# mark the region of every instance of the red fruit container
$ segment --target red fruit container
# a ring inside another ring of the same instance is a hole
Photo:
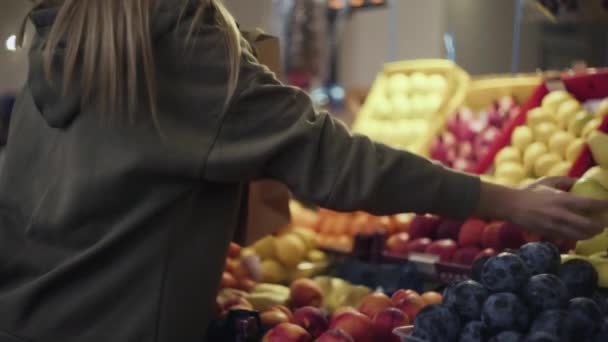
[[[577,99],[582,102],[593,99],[608,97],[608,70],[604,69],[602,70],[591,70],[587,73],[575,74],[565,74],[561,75],[560,79],[565,89]],[[521,113],[511,121],[499,136],[486,155],[477,165],[474,173],[483,174],[487,172],[493,164],[496,154],[503,148],[509,145],[512,134],[516,127],[523,125],[526,121],[528,111],[541,105],[543,97],[550,92],[547,81],[538,86],[528,100],[522,107]],[[587,169],[595,165],[590,156],[590,151],[586,147],[574,164],[569,176],[582,175]],[[607,132],[606,121],[605,119],[600,130]]]

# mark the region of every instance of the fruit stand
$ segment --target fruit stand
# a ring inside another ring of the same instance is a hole
[[[524,341],[572,341],[575,335],[580,341],[608,341],[606,318],[608,314],[608,230],[587,241],[568,241],[533,235],[508,222],[490,222],[475,218],[457,221],[430,215],[405,214],[377,217],[363,212],[340,213],[325,209],[309,209],[294,200],[291,204],[292,222],[289,226],[244,248],[232,246],[217,303],[216,320],[211,328],[212,340],[236,340],[235,330],[263,341],[362,341]],[[510,186],[522,185],[541,176],[567,174],[581,178],[571,191],[582,196],[608,199],[608,132],[608,78],[608,71],[591,71],[581,74],[565,74],[555,79],[542,75],[492,76],[450,83],[466,89],[455,104],[448,99],[441,100],[450,110],[441,114],[443,118],[430,138],[426,134],[418,146],[427,146],[430,156],[451,167],[480,174],[486,179]],[[384,101],[400,102],[394,98],[407,82],[413,82],[415,70],[407,69],[405,81],[396,70],[407,64],[387,66],[376,82],[356,126],[361,132],[366,130]],[[394,146],[411,149],[397,141]]]

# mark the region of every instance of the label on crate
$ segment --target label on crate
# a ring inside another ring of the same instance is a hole
[[[410,253],[408,257],[409,261],[415,264],[418,271],[422,274],[430,276],[434,276],[436,273],[435,264],[440,260],[439,256],[429,254],[421,253]]]

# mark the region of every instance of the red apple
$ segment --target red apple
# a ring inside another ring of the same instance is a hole
[[[373,324],[371,319],[362,313],[344,312],[333,320],[330,326],[330,329],[342,329],[352,337],[356,342],[371,342],[375,341],[374,334]]]
[[[458,220],[444,219],[439,225],[437,230],[436,237],[438,239],[447,239],[458,240],[459,233],[461,229],[463,222]]]
[[[409,289],[400,289],[396,291],[395,291],[391,297],[391,301],[393,305],[393,306],[397,306],[405,300],[408,296],[412,295],[416,296],[420,296],[421,295],[417,292],[413,290]]]
[[[389,307],[380,312],[375,316],[373,320],[377,342],[378,341],[399,342],[400,340],[397,336],[392,333],[393,329],[401,326],[405,326],[409,324],[409,320],[407,316],[400,310],[396,308]]]
[[[311,279],[302,278],[296,280],[291,284],[290,289],[290,301],[291,305],[295,308],[306,306],[313,306],[318,307],[321,305],[323,298],[323,294],[321,290],[317,284]]]
[[[475,256],[475,257],[474,261],[484,256],[491,257],[495,256],[497,254],[496,250],[495,250],[491,248],[487,248],[482,250]]]
[[[498,251],[501,250],[500,231],[503,226],[503,222],[494,221],[490,223],[486,226],[482,235],[482,246],[485,248],[491,248]]]
[[[308,342],[312,341],[312,337],[306,330],[299,326],[295,324],[289,323],[282,323],[269,330],[263,338],[262,342]]]
[[[430,238],[434,238],[437,228],[440,222],[440,218],[436,216],[426,215],[417,215],[410,224],[409,231],[410,238],[412,240],[425,237]]]
[[[358,308],[359,312],[363,313],[370,318],[373,318],[376,314],[392,305],[391,299],[383,293],[379,292],[374,292],[364,297],[361,301]]]
[[[394,299],[393,302],[397,308],[404,312],[407,316],[411,322],[413,322],[418,312],[426,305],[424,301],[420,295],[414,291],[410,291],[412,292],[398,294],[397,296],[393,295]]]
[[[476,219],[469,219],[465,221],[461,227],[458,237],[458,242],[461,247],[474,246],[481,246],[481,242],[483,233],[486,226],[486,222],[482,220]]]
[[[509,222],[505,222],[502,228],[499,233],[499,239],[501,243],[501,250],[509,248],[512,249],[516,249],[520,247],[527,242],[521,228]]]
[[[464,247],[460,248],[453,254],[451,262],[464,265],[472,265],[477,256],[481,251],[480,247]]]
[[[355,341],[348,333],[341,329],[334,329],[326,332],[321,335],[315,342],[355,342]]]
[[[409,234],[405,232],[401,232],[392,235],[387,239],[386,244],[387,251],[398,254],[403,255],[407,254],[408,249],[407,248],[409,240]]]
[[[458,246],[454,240],[448,239],[438,240],[433,242],[429,245],[425,251],[425,253],[431,254],[439,256],[442,262],[447,262],[451,260],[452,256],[458,248]]]
[[[433,242],[430,238],[418,238],[408,243],[407,248],[407,252],[410,253],[414,252],[417,253],[424,253],[429,245]]]
[[[335,310],[331,316],[330,321],[330,326],[336,318],[343,314],[348,312],[355,313],[360,313],[358,310],[353,307],[349,306],[343,306],[345,307],[340,307]]]
[[[327,330],[329,324],[326,317],[321,310],[315,307],[308,306],[306,307],[302,307],[296,310],[293,315],[293,323],[294,323],[302,327],[314,338],[319,336]]]

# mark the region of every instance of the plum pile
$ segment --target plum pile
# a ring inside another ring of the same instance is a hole
[[[443,304],[426,306],[416,317],[412,337],[430,342],[608,342],[608,301],[605,293],[600,292],[597,286],[598,276],[594,268],[586,261],[574,259],[561,265],[559,253],[554,245],[544,242],[532,242],[524,245],[518,250],[502,253],[474,264],[473,279],[452,284],[445,289]]]

